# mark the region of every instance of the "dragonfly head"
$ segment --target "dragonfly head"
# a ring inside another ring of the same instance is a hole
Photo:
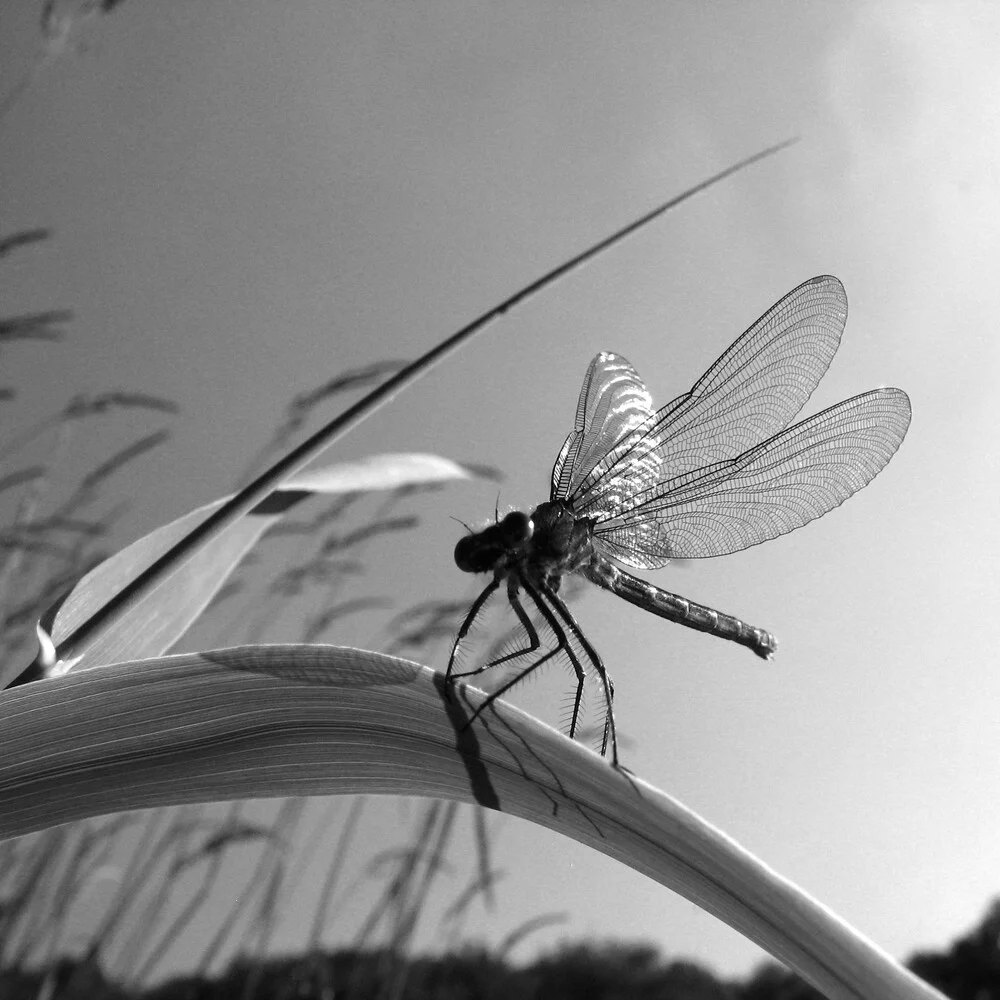
[[[456,545],[454,553],[455,563],[461,571],[473,573],[488,572],[496,568],[498,563],[532,537],[534,526],[530,517],[523,512],[517,511],[508,514],[499,522],[480,531],[461,538]]]

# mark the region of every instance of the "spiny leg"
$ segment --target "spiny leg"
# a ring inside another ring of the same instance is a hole
[[[479,615],[486,602],[498,588],[500,583],[500,578],[495,578],[487,585],[473,603],[461,625],[455,639],[449,659],[445,677],[446,684],[453,683],[456,676],[453,672],[456,658],[461,643],[467,636],[475,620]]]
[[[508,581],[508,601],[520,623],[528,640],[527,645],[521,646],[508,653],[490,660],[486,665],[476,672],[512,661],[517,658],[535,653],[541,648],[541,642],[535,627],[525,610],[519,596],[517,582],[512,576]]]
[[[555,647],[490,694],[472,714],[466,723],[466,728],[490,705],[518,683],[561,652],[565,652],[577,676],[577,688],[574,700],[569,733],[570,738],[575,738],[585,685],[586,671],[567,637],[565,630],[546,602],[550,602],[568,626],[573,636],[596,667],[605,689],[606,714],[601,749],[602,756],[606,755],[610,733],[613,766],[618,766],[617,741],[612,707],[614,688],[600,657],[587,639],[564,603],[550,586],[539,584],[540,593],[522,579],[521,583],[541,614],[556,640]],[[476,675],[489,668],[538,651],[541,647],[540,639],[518,596],[516,580],[508,579],[508,599],[528,638],[528,644],[473,670],[455,673],[454,666],[458,650],[487,601],[499,587],[500,578],[495,577],[479,595],[463,621],[453,646],[446,673],[446,680],[452,683],[457,679]]]
[[[524,585],[525,591],[536,605],[556,639],[557,643],[551,655],[557,655],[561,650],[565,652],[576,674],[577,684],[568,736],[573,739],[576,733],[585,686],[586,672],[567,638],[566,633],[558,619],[552,612],[547,602],[551,602],[557,609],[563,603],[552,588],[540,582],[537,590],[525,580]]]
[[[524,680],[545,663],[558,654],[561,647],[558,646],[545,654],[487,696],[479,706],[470,716],[466,723],[464,729],[472,724],[485,710],[514,686]]]
[[[604,687],[605,701],[607,708],[601,754],[606,755],[609,736],[611,744],[613,766],[619,767],[616,730],[613,709],[614,686],[600,656],[584,634],[567,606],[550,587],[540,583],[540,588],[550,604],[562,618],[571,633],[596,669]]]
[[[517,581],[511,576],[508,580],[508,600],[518,619],[527,639],[527,644],[520,646],[511,652],[493,659],[471,670],[451,673],[452,681],[478,675],[491,668],[524,656],[537,652],[541,647],[541,642],[536,629],[524,609],[518,596]]]
[[[569,737],[574,737],[585,674],[582,666],[567,641],[565,632],[556,617],[546,605],[544,600],[527,581],[521,579],[520,583],[532,600],[552,632],[556,642],[554,647],[487,696],[483,702],[473,713],[466,724],[467,727],[489,706],[508,691],[561,652],[565,651],[578,675],[578,687]],[[517,596],[516,586],[510,586],[509,592],[515,612],[524,623],[530,620]],[[537,632],[532,624],[531,632],[537,639]]]

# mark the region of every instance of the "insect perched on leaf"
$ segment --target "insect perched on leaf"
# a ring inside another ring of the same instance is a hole
[[[492,578],[469,610],[454,642],[446,676],[450,682],[500,666],[512,668],[511,675],[485,699],[473,716],[553,659],[569,665],[577,682],[567,725],[570,738],[577,736],[586,684],[596,680],[605,715],[599,749],[618,765],[612,683],[601,658],[558,593],[564,576],[575,573],[650,613],[741,644],[768,660],[778,647],[771,633],[654,586],[621,568],[656,569],[675,558],[694,559],[733,553],[787,533],[828,512],[869,483],[899,447],[910,421],[910,400],[900,388],[880,388],[852,397],[789,427],[828,368],[839,345],[847,314],[846,294],[838,278],[823,275],[803,283],[776,303],[731,345],[690,390],[655,412],[646,386],[625,357],[600,352],[590,364],[579,397],[574,428],[560,450],[552,472],[550,498],[531,513],[512,512],[493,525],[462,538],[455,547],[455,562],[464,572],[492,574]],[[469,634],[501,587],[518,624],[502,651],[473,667],[462,670]]]

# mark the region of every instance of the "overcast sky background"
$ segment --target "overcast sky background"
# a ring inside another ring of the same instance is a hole
[[[547,498],[550,464],[569,429],[586,364],[599,349],[625,353],[661,404],[685,390],[752,319],[805,278],[829,272],[843,279],[851,305],[843,344],[809,411],[880,384],[903,386],[913,400],[913,423],[899,454],[867,490],[808,528],[744,553],[649,574],[652,581],[773,631],[782,645],[773,664],[594,592],[579,599],[576,614],[614,673],[625,763],[717,825],[896,955],[944,943],[977,919],[1000,884],[996,808],[1000,766],[1000,673],[997,661],[1000,380],[1000,9],[991,4],[925,3],[338,3],[325,0],[131,0],[87,26],[78,48],[47,65],[0,125],[2,231],[51,225],[55,240],[3,263],[4,313],[69,306],[78,314],[66,344],[17,346],[6,353],[4,380],[22,389],[4,434],[60,407],[72,393],[120,385],[174,397],[184,409],[171,445],[130,472],[123,543],[227,491],[270,434],[291,396],[342,370],[386,358],[411,358],[547,269],[655,204],[746,155],[795,135],[801,143],[690,202],[628,244],[516,312],[345,440],[329,459],[415,449],[503,469],[501,505],[529,508]],[[498,907],[469,930],[494,942],[530,916],[566,910],[570,923],[535,935],[517,957],[571,935],[641,938],[729,973],[746,972],[761,952],[694,906],[601,855],[512,818],[498,821]],[[366,587],[398,601],[474,594],[451,560],[459,519],[482,524],[494,515],[495,484],[462,484],[418,502],[420,529],[372,548]],[[0,18],[0,93],[13,88],[37,56],[37,2],[5,0]],[[367,813],[371,851],[390,844],[409,806],[384,801]],[[370,643],[377,627],[364,620],[329,635],[330,642]],[[81,468],[108,451],[102,440],[73,454]]]

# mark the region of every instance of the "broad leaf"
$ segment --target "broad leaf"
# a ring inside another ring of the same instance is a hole
[[[397,794],[437,797],[475,803],[537,823],[605,853],[694,901],[790,965],[829,997],[878,1000],[942,1000],[941,995],[909,973],[828,910],[683,805],[510,705],[498,702],[469,727],[465,724],[485,695],[469,687],[447,690],[442,676],[411,662],[360,650],[326,646],[248,646],[97,668],[0,693],[0,836],[12,836],[113,811],[224,799],[333,794]]]

